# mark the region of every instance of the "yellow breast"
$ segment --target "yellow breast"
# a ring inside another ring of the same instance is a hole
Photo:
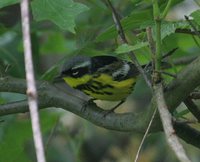
[[[135,84],[137,78],[129,78],[125,80],[119,81],[117,81],[113,80],[112,76],[110,76],[106,74],[101,74],[100,76],[96,77],[95,77],[88,75],[83,76],[80,78],[65,77],[64,79],[66,83],[70,85],[71,87],[76,88],[82,91],[88,95],[96,99],[112,101],[117,101],[125,99],[132,91]]]

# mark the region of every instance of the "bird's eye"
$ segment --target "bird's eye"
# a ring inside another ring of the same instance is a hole
[[[75,76],[80,72],[77,70],[72,70],[72,75]]]

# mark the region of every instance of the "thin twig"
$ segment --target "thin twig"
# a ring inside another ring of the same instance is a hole
[[[157,83],[154,87],[155,96],[158,107],[159,112],[163,126],[164,131],[168,142],[170,147],[171,147],[174,152],[179,160],[182,162],[191,162],[187,156],[185,151],[183,147],[179,141],[176,135],[172,125],[172,118],[168,110],[168,108],[165,102],[162,85],[160,82],[158,85]]]
[[[169,10],[173,1],[174,0],[168,0],[167,4],[161,16],[163,20],[167,15]]]
[[[185,99],[184,103],[192,114],[195,116],[199,123],[200,121],[200,110],[197,105],[193,102],[191,98],[189,98],[189,97]]]
[[[112,11],[113,18],[115,25],[117,31],[121,39],[122,43],[128,44],[128,42],[124,33],[123,27],[122,27],[119,16],[116,10],[110,1],[111,0],[103,0],[103,1]],[[151,82],[148,78],[143,69],[139,63],[133,51],[130,51],[129,54],[129,56],[133,63],[134,63],[138,70],[140,72],[144,79],[147,84],[152,91],[152,86]]]
[[[177,47],[175,48],[174,48],[162,56],[162,59],[166,58],[172,55],[173,53],[174,55],[174,52],[179,48]]]
[[[134,162],[137,162],[139,157],[139,155],[145,140],[148,134],[153,121],[155,116],[157,112],[157,108],[155,108],[155,109],[152,116],[147,128],[141,142],[137,151],[136,156]]]
[[[159,73],[169,76],[173,78],[176,78],[177,76],[178,75],[174,74],[161,70],[160,69]]]
[[[155,49],[156,51],[155,47],[155,43],[152,36],[152,31],[150,27],[146,28],[146,31],[149,44],[151,51],[152,60],[151,64],[152,64],[154,70],[155,60]],[[155,108],[155,109],[152,116],[147,128],[140,144],[136,154],[134,162],[137,162],[139,158],[140,153],[145,140],[147,136],[151,126],[154,118],[157,111],[157,108]]]
[[[200,99],[200,91],[195,91],[190,94],[190,98],[195,99]]]
[[[172,125],[172,117],[170,113],[169,112],[164,96],[162,81],[161,72],[160,74],[162,59],[161,46],[162,42],[161,35],[161,23],[163,18],[167,13],[169,9],[170,4],[173,1],[169,0],[168,2],[168,6],[166,8],[163,17],[160,13],[160,10],[158,2],[158,0],[154,0],[153,3],[153,11],[156,29],[156,51],[155,56],[156,56],[154,73],[153,78],[153,84],[154,94],[158,109],[162,123],[165,134],[169,145],[177,157],[181,162],[190,162],[189,158],[187,156],[183,147],[179,141],[177,135],[176,137],[175,131]]]
[[[155,43],[153,39],[152,32],[152,28],[151,27],[147,27],[146,29],[147,37],[151,51],[152,63],[152,69],[154,69],[155,65],[155,51],[156,53]]]
[[[188,22],[193,29],[195,33],[198,37],[200,37],[200,33],[193,23],[191,21],[188,16],[185,15],[184,18],[185,16],[186,21],[188,21]]]
[[[146,29],[147,37],[149,44],[152,54],[154,54],[156,50],[155,47],[155,43],[153,39],[152,32],[152,28],[151,27],[147,27]]]
[[[192,29],[183,29],[177,28],[175,31],[175,33],[180,33],[193,35],[197,35],[197,33],[193,31],[190,30]],[[199,30],[199,32],[200,32],[200,31]]]
[[[44,162],[46,161],[45,158],[43,145],[40,128],[38,111],[37,94],[35,83],[34,73],[33,69],[32,56],[31,46],[30,35],[30,31],[29,12],[29,5],[28,0],[22,0],[21,3],[21,16],[22,22],[23,42],[24,50],[25,68],[26,72],[27,88],[27,92],[29,107],[29,109],[31,117],[32,126],[34,141],[35,148],[36,152],[37,160],[39,162]]]
[[[198,0],[192,0],[197,4],[200,8],[200,4]]]
[[[174,60],[173,63],[175,65],[186,65],[190,63],[196,59],[198,57],[196,56],[184,56],[186,57],[182,57]]]
[[[53,136],[54,135],[59,122],[59,117],[57,117],[55,124],[51,130],[50,134],[45,145],[45,151],[46,153],[49,145],[49,143],[50,143]]]

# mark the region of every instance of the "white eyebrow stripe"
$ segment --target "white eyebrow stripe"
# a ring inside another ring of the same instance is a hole
[[[88,67],[86,66],[90,65],[90,61],[85,61],[87,62],[82,62],[82,63],[77,65],[74,67],[72,67],[72,69],[76,69],[84,67]]]

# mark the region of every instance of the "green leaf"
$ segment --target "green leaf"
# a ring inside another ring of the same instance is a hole
[[[182,21],[172,22],[166,21],[162,23],[161,34],[161,39],[164,39],[165,37],[170,35],[171,34],[175,33],[175,30],[178,28],[182,29],[189,28],[189,26],[187,22],[186,21]],[[155,30],[155,25],[154,28]]]
[[[0,104],[5,104],[6,102],[6,100],[0,97]]]
[[[190,16],[192,16],[194,19],[198,24],[199,26],[200,24],[200,10],[195,10],[197,11],[192,12]]]
[[[161,39],[163,39],[168,36],[174,33],[175,33],[175,32],[177,28],[182,29],[189,29],[190,26],[189,25],[186,21],[178,21],[174,22],[170,21],[163,21],[161,25]],[[155,36],[155,25],[154,21],[153,21],[146,23],[147,22],[142,23],[140,27],[140,29],[144,29],[143,30],[147,28],[147,27],[151,27],[152,28],[154,33],[153,32],[153,36]]]
[[[187,109],[184,110],[180,112],[175,112],[174,114],[176,118],[180,118],[189,113],[190,111]]]
[[[121,21],[123,28],[124,31],[128,31],[127,30],[139,28],[144,22],[149,25],[150,22],[152,22],[152,11],[150,10],[144,10],[146,11],[135,12],[131,14],[131,15],[124,18]],[[113,25],[108,28],[96,38],[96,41],[99,42],[107,40],[113,38],[117,36],[117,32],[115,26]]]
[[[115,52],[118,54],[125,53],[139,49],[148,45],[148,42],[141,42],[133,46],[132,45],[124,44],[120,45],[116,50]]]
[[[126,17],[121,20],[121,23],[123,27],[124,31],[126,31],[136,29],[146,29],[146,27],[152,27],[153,29],[155,28],[154,19],[153,21],[151,10],[147,10],[145,11],[133,13],[129,16]],[[185,21],[180,21],[174,22],[166,21],[162,23],[161,34],[161,38],[163,39],[173,33],[174,33],[177,28],[186,29],[184,28],[189,28],[189,26],[187,22]],[[107,40],[113,38],[117,36],[117,32],[114,25],[112,25],[99,35],[96,39],[97,42],[99,42]]]
[[[25,142],[26,141],[31,138],[31,127],[30,123],[28,128],[27,125],[27,121],[21,122],[20,123],[16,122],[16,118],[12,118],[10,119],[6,119],[1,125],[2,136],[1,137],[0,156],[0,161],[15,161],[16,159],[22,162],[26,162],[24,161],[30,162],[24,150]],[[16,132],[14,133],[16,136],[13,135],[13,132]],[[13,154],[12,155],[12,156],[9,155]],[[16,137],[17,136],[17,139]]]
[[[11,5],[15,4],[20,2],[20,0],[1,0],[0,3],[0,8],[1,8]]]
[[[23,61],[23,56],[19,50],[18,48],[20,43],[21,43],[21,36],[17,35],[16,33],[12,31],[9,31],[0,36],[0,58],[7,67],[9,67],[7,72],[5,72],[13,75],[11,76],[18,76],[18,78],[21,74],[21,77],[24,76],[24,65],[22,59]]]
[[[76,44],[76,43],[75,39],[67,39],[63,33],[64,32],[47,31],[44,32],[44,37],[48,37],[46,40],[45,38],[43,42],[40,46],[40,52],[42,55],[45,54],[51,55],[52,54],[56,55],[59,54],[66,54],[71,53],[75,50],[77,49]]]
[[[52,66],[49,70],[48,70],[41,76],[41,80],[52,81],[54,80],[52,79],[54,79],[57,74],[58,76],[59,70],[59,66],[57,65]]]
[[[75,17],[81,13],[89,9],[88,8],[88,7],[82,4],[74,2],[71,0],[34,0],[31,4],[33,15],[33,16],[36,21],[49,20],[51,21],[60,27],[61,29],[68,30],[73,33],[75,33],[74,26],[75,28]]]
[[[4,26],[4,25],[0,23],[0,35],[2,35],[8,31],[9,29]]]
[[[174,33],[175,33],[175,32],[177,28],[181,29],[185,29],[189,28],[189,24],[185,21],[178,21],[174,22],[168,21],[163,21],[161,25],[161,39],[163,39],[168,36]],[[146,29],[146,27],[150,27],[152,28],[154,33],[153,32],[153,36],[155,36],[155,24],[152,20],[152,22],[147,22],[149,23],[144,22],[140,27],[140,29]]]
[[[26,117],[25,116],[20,118],[19,116],[18,118],[12,116],[1,118],[5,121],[1,123],[0,132],[0,144],[1,142],[0,149],[0,161],[3,162],[15,162],[13,161],[27,162],[36,161],[30,159],[30,154],[34,149],[34,148],[33,144],[32,139],[33,141],[30,118]],[[58,117],[58,114],[54,112],[55,113],[50,113],[46,110],[42,110],[44,111],[40,111],[40,122],[42,130],[43,135],[50,131],[57,121]]]

